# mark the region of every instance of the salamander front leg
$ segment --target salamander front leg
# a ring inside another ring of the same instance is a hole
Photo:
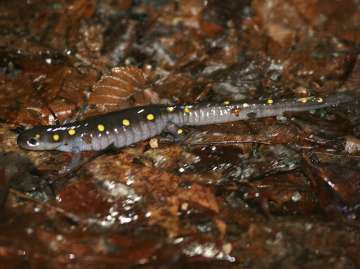
[[[104,149],[99,151],[94,155],[89,158],[86,158],[82,160],[81,156],[81,152],[79,147],[75,146],[72,147],[72,154],[73,152],[72,158],[69,164],[64,167],[60,173],[62,176],[73,173],[75,171],[80,168],[80,167],[86,163],[91,161],[104,154],[108,152],[116,149],[113,143],[112,143]]]
[[[81,152],[79,147],[77,146],[73,146],[71,151],[73,154],[71,160],[69,164],[64,166],[62,170],[61,169],[60,174],[65,174],[70,173],[78,168],[81,164]]]
[[[81,163],[81,153],[79,149],[80,148],[76,148],[74,151],[74,153],[70,162],[68,166],[68,170],[70,171],[73,170],[78,167]]]

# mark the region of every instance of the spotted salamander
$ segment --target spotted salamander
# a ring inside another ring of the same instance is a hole
[[[326,97],[309,97],[290,100],[284,100],[276,102],[272,99],[268,99],[264,102],[238,103],[232,103],[228,101],[218,104],[213,103],[185,105],[152,105],[135,107],[102,115],[92,117],[79,121],[62,125],[44,126],[37,126],[21,133],[18,137],[17,142],[20,147],[30,150],[56,150],[68,152],[97,151],[104,149],[111,145],[117,148],[125,147],[139,141],[147,139],[166,131],[181,134],[181,126],[192,126],[214,124],[281,115],[285,112],[294,112],[307,111],[336,105],[353,100],[350,96],[343,94],[337,94]]]

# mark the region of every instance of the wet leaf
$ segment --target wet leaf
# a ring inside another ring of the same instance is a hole
[[[250,1],[213,0],[169,1],[93,1],[79,0],[69,1],[3,1],[0,7],[0,149],[0,244],[1,268],[310,268],[360,268],[359,197],[359,160],[360,114],[359,71],[359,1],[296,1],[292,0]],[[73,157],[73,153],[50,151],[25,151],[17,146],[16,137],[25,127],[80,119],[133,106],[160,103],[184,103],[238,101],[265,101],[318,95],[322,97],[344,91],[354,99],[351,103],[330,108],[216,125],[186,126],[182,138],[172,139],[165,133],[122,149],[82,153],[84,164],[71,173],[59,174]]]
[[[119,67],[117,68],[113,68],[110,74],[103,75],[101,79],[93,86],[88,102],[89,106],[95,106],[96,113],[103,112],[108,112],[122,109],[138,105],[144,105],[159,102],[157,94],[148,88],[150,83],[147,79],[147,75],[141,69],[134,67]]]

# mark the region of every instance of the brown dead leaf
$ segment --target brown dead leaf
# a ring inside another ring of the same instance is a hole
[[[179,189],[179,199],[181,199],[189,202],[194,203],[202,207],[217,213],[219,213],[219,206],[214,195],[213,191],[206,187],[202,186],[198,184],[192,184],[191,188],[189,189]]]
[[[90,112],[89,114],[93,114],[103,112],[107,112],[126,108],[138,105],[144,105],[159,102],[157,94],[156,94],[148,88],[150,83],[147,78],[147,75],[140,69],[136,67],[117,67],[112,69],[110,74],[105,75],[93,86],[93,90],[87,104],[95,106],[95,111]]]

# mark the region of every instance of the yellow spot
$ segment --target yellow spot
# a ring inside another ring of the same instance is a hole
[[[185,106],[184,109],[185,114],[186,113],[190,113],[190,107],[189,106]]]
[[[147,113],[146,119],[150,121],[153,121],[155,118],[154,114],[149,113],[148,115]]]
[[[303,98],[299,98],[298,101],[304,103],[308,102],[308,99],[310,99],[305,97]]]
[[[179,128],[178,130],[177,128],[177,134],[179,135],[183,134],[184,130],[183,132],[183,129]]]
[[[36,134],[35,137],[35,139],[40,139],[41,135],[40,137],[40,134]]]
[[[60,140],[60,135],[58,134],[53,134],[52,137],[53,141],[57,142],[58,141]]]
[[[320,103],[322,103],[324,101],[323,98],[319,97],[318,99],[317,97],[317,102]]]
[[[267,104],[271,105],[272,104],[275,102],[271,99],[268,99],[267,102]]]
[[[97,128],[99,132],[103,132],[105,130],[105,126],[103,124],[99,124],[98,123]]]
[[[69,129],[68,132],[69,136],[70,134],[71,136],[76,134],[76,130],[74,129]]]
[[[122,122],[123,126],[130,126],[130,121],[127,119],[123,119]]]
[[[229,105],[230,103],[231,102],[227,100],[222,103],[225,105]]]
[[[175,109],[175,107],[170,106],[166,108],[168,112],[173,112]]]

